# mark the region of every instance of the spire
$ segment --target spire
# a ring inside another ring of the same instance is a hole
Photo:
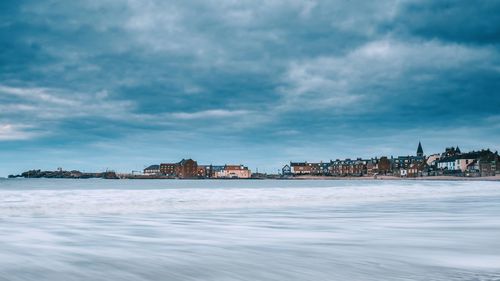
[[[418,145],[417,152],[417,156],[422,157],[424,153],[423,152],[422,146],[420,140]]]
[[[460,148],[457,146],[455,151],[457,154],[461,154]]]

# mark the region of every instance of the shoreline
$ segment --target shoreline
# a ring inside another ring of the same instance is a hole
[[[495,176],[481,177],[466,177],[444,176],[437,176],[415,177],[408,177],[386,176],[377,176],[377,178],[372,176],[352,177],[339,177],[317,176],[302,176],[291,178],[289,179],[296,180],[357,180],[390,181],[406,180],[409,181],[500,181],[500,174]]]
[[[304,176],[276,178],[202,178],[184,178],[150,177],[134,177],[116,178],[113,180],[191,180],[195,181],[200,180],[254,180],[295,180],[302,181],[300,180],[333,181],[343,180],[346,181],[487,181],[489,182],[500,181],[500,175],[495,176],[479,177],[466,177],[444,176],[409,177],[385,176],[377,176],[376,178],[372,176],[352,177],[343,177],[321,176]],[[35,178],[26,178],[21,177],[17,178],[0,178],[2,180],[31,179],[47,179],[70,180],[87,180],[88,178],[49,178],[45,177]],[[105,178],[90,178],[91,179],[101,179],[110,180]]]

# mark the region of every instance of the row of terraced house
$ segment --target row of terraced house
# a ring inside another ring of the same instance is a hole
[[[282,173],[285,177],[302,176],[306,175],[315,176],[334,176],[339,177],[389,175],[404,177],[436,176],[441,175],[470,176],[493,176],[500,173],[500,158],[497,152],[493,152],[489,150],[474,151],[466,153],[462,153],[458,147],[446,148],[445,152],[428,156],[424,155],[421,143],[419,143],[417,149],[416,155],[409,156],[387,157],[378,157],[367,159],[358,158],[354,159],[332,160],[325,162],[314,163],[306,162],[291,162],[282,168]]]
[[[181,161],[172,163],[163,163],[150,166],[144,169],[143,174],[154,177],[159,176],[173,178],[183,178],[187,179],[202,178],[219,178],[223,179],[246,178],[250,178],[252,174],[248,167],[241,165],[199,165],[194,159],[182,159]]]

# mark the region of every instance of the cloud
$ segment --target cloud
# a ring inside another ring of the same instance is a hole
[[[7,110],[11,107],[17,111],[27,113],[31,112],[34,116],[41,119],[55,119],[91,116],[97,116],[107,118],[120,118],[120,114],[128,112],[134,105],[129,101],[109,99],[107,91],[101,91],[89,94],[69,91],[65,89],[32,87],[16,87],[0,85],[0,95],[7,96],[13,96],[18,98],[2,105]]]
[[[196,112],[177,112],[171,114],[173,118],[183,120],[207,119],[219,118],[240,117],[248,114],[251,112],[244,110],[231,110],[216,109],[212,110],[208,110]]]
[[[106,91],[102,91],[94,93],[87,93],[73,92],[65,89],[36,87],[17,87],[5,85],[0,85],[0,100],[4,101],[0,104],[0,120],[9,124],[5,125],[2,140],[19,139],[29,139],[42,135],[31,132],[26,132],[24,129],[30,128],[45,132],[44,135],[50,133],[56,133],[60,125],[64,122],[71,122],[71,120],[84,118],[117,120],[121,120],[132,114],[133,105],[130,101],[112,99]],[[13,122],[30,124],[30,127],[9,125]],[[13,137],[6,137],[10,133]]]
[[[31,131],[32,127],[31,126],[23,125],[4,124],[0,124],[0,141],[7,141],[24,140],[31,139],[35,137],[40,136],[40,133],[38,132]]]
[[[284,109],[289,110],[326,109],[346,113],[346,109],[361,112],[380,110],[388,100],[405,99],[411,94],[413,98],[427,98],[430,92],[435,95],[447,95],[445,86],[451,91],[456,89],[451,81],[454,77],[453,72],[459,73],[466,71],[470,75],[478,75],[482,72],[495,72],[495,66],[500,60],[499,56],[495,49],[488,47],[480,48],[436,41],[417,41],[407,42],[389,38],[385,39],[369,42],[341,56],[322,56],[310,59],[292,62],[289,66],[284,79],[285,86],[280,89]],[[440,102],[447,96],[433,96]],[[409,105],[421,102],[415,101],[408,101]]]
[[[478,45],[485,44],[497,44],[500,40],[500,2],[496,1],[478,1],[456,0],[434,1],[429,0],[419,1],[412,0],[410,1],[405,1],[404,4],[398,6],[398,12],[388,25],[399,33],[411,35],[429,39],[438,39],[448,41]]]

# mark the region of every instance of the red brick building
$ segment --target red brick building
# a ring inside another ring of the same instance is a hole
[[[196,178],[198,174],[198,167],[197,162],[191,159],[182,159],[176,166],[176,176],[180,178]]]
[[[176,176],[176,168],[177,164],[175,163],[164,163],[160,164],[160,174],[167,176],[172,176],[172,177]]]

